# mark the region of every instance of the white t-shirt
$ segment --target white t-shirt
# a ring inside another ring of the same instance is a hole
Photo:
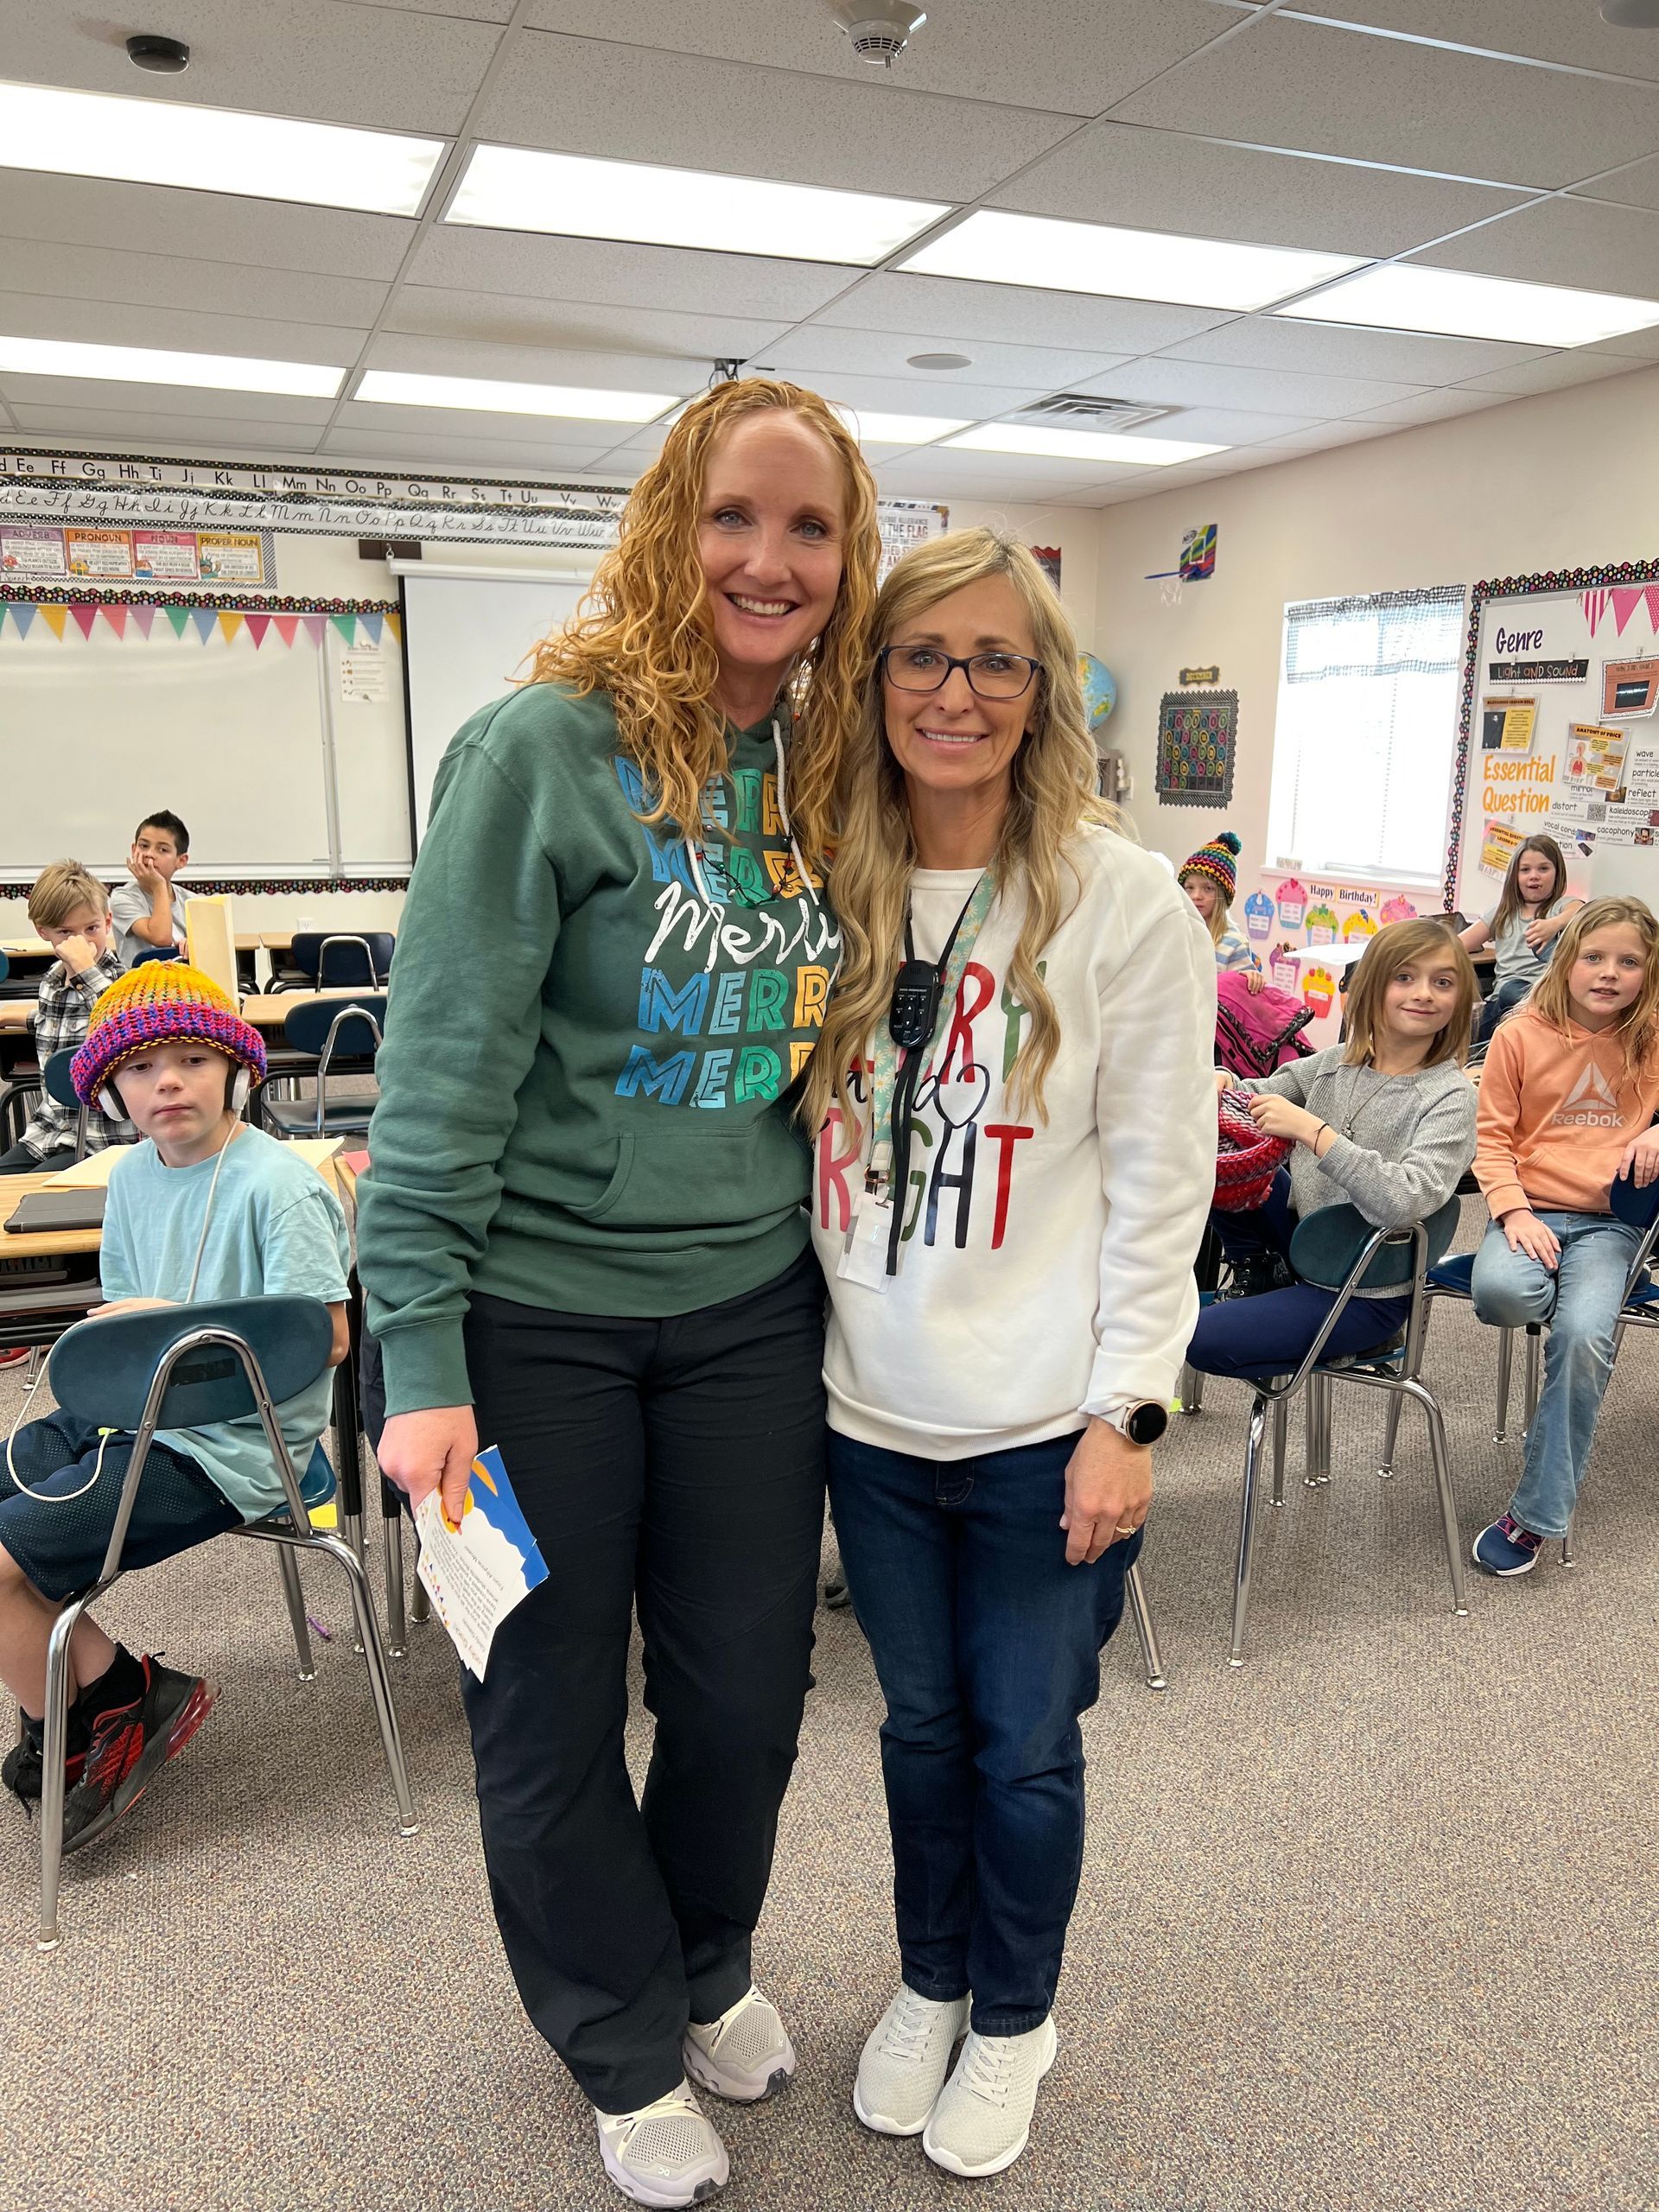
[[[111,897],[111,917],[116,934],[116,944],[124,969],[130,968],[140,953],[149,949],[145,940],[132,934],[133,923],[149,918],[153,910],[150,896],[132,877],[116,889]],[[172,888],[171,908],[175,943],[182,949],[187,944],[184,902],[175,882]]]
[[[883,1293],[836,1274],[869,1147],[868,1122],[855,1159],[834,1111],[816,1145],[811,1230],[831,1294],[825,1370],[832,1429],[872,1445],[949,1461],[1068,1434],[1114,1401],[1171,1398],[1198,1309],[1192,1268],[1213,1194],[1217,1137],[1213,1066],[1216,974],[1212,942],[1190,901],[1154,856],[1101,827],[1088,828],[1074,849],[1080,890],[1065,876],[1064,918],[1041,957],[1062,1039],[1046,1084],[1046,1123],[1028,1108],[1013,1112],[1006,1084],[1027,1020],[1007,977],[1025,903],[1019,886],[991,908],[918,1092],[899,1270]],[[916,872],[911,904],[918,956],[937,958],[980,872]]]

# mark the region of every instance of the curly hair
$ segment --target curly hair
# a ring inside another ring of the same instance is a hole
[[[833,810],[844,736],[856,721],[866,668],[880,551],[874,482],[850,430],[820,395],[781,380],[751,378],[722,384],[692,401],[670,429],[659,457],[639,477],[621,517],[618,544],[602,558],[573,622],[536,648],[531,681],[560,681],[582,696],[601,689],[611,694],[623,747],[640,770],[650,803],[641,820],[697,825],[702,790],[728,764],[726,719],[715,701],[720,668],[698,544],[700,511],[712,448],[736,421],[769,410],[793,414],[824,438],[840,462],[844,480],[843,569],[836,607],[823,632],[801,656],[789,685],[796,721],[790,756],[790,817],[803,852],[817,867],[823,865],[833,831]]]

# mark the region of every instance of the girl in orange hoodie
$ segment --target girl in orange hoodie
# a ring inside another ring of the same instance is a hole
[[[1638,1235],[1610,1212],[1610,1185],[1623,1175],[1645,1188],[1659,1177],[1659,921],[1641,899],[1621,896],[1594,900],[1571,917],[1555,957],[1525,1007],[1496,1031],[1481,1078],[1474,1170],[1493,1218],[1472,1269],[1473,1305],[1481,1320],[1504,1327],[1549,1323],[1543,1390],[1529,1434],[1525,1468],[1507,1513],[1477,1537],[1472,1558],[1488,1573],[1511,1578],[1531,1571],[1542,1542],[1567,1533],[1613,1359],[1614,1334]]]

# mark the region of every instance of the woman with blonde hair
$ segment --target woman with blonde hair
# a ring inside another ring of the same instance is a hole
[[[463,1676],[493,1903],[525,2008],[594,2105],[604,2168],[622,2192],[650,2206],[688,2204],[725,2183],[728,2154],[687,2082],[752,2101],[788,2080],[795,2056],[778,2012],[753,1984],[749,1957],[806,1688],[823,1503],[822,1285],[805,1243],[810,1156],[784,1096],[815,1045],[839,943],[819,882],[842,738],[864,671],[879,554],[873,482],[850,434],[823,399],[784,382],[725,384],[690,404],[636,486],[582,613],[538,651],[532,680],[466,724],[443,760],[402,925],[360,1227],[361,1266],[387,1381],[381,1468],[416,1502],[436,1487],[455,1519],[480,1441],[496,1445],[550,1572],[498,1629],[482,1681]],[[628,1641],[637,1608],[656,1738],[640,1802],[624,1758]]]
[[[867,2127],[921,2137],[928,2158],[959,2175],[996,2173],[1019,2157],[1057,2040],[1050,2012],[1081,1864],[1084,1807],[1080,1716],[1098,1694],[1098,1653],[1117,1623],[1151,1497],[1150,1445],[1161,1429],[1198,1303],[1192,1272],[1214,1177],[1214,964],[1210,940],[1170,874],[1122,834],[1099,801],[1070,623],[1030,552],[990,531],[969,530],[906,554],[885,582],[875,613],[876,661],[845,762],[842,831],[831,880],[847,951],[803,1101],[817,1145],[812,1229],[832,1298],[827,1353],[832,1503],[847,1581],[887,1701],[881,1749],[893,1852],[900,1984],[861,2053],[852,2101]]]

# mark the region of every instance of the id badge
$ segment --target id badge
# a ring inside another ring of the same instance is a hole
[[[836,1268],[837,1277],[885,1294],[892,1280],[886,1269],[893,1215],[891,1200],[883,1195],[861,1190],[856,1195],[853,1217]]]

